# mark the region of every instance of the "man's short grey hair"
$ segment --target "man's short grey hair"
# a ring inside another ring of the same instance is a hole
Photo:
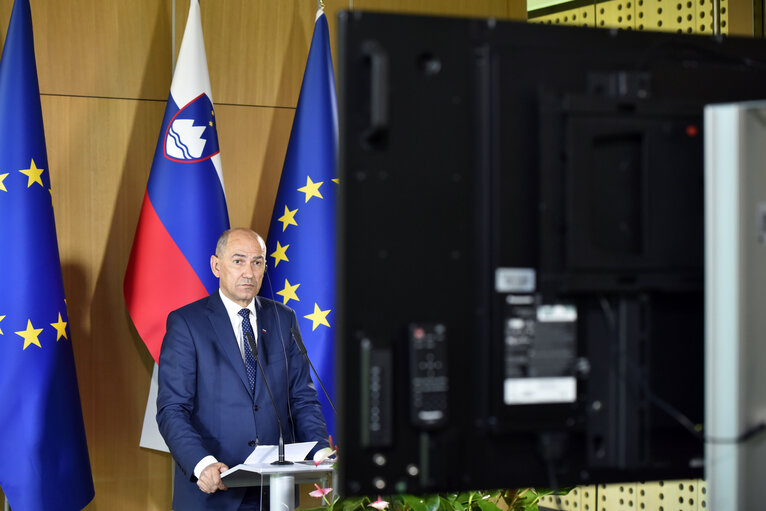
[[[265,255],[266,248],[265,246],[265,242],[261,236],[256,232],[246,228],[233,228],[225,231],[221,234],[217,242],[215,252],[215,257],[222,258],[226,248],[230,234],[234,231],[239,230],[246,231],[250,232],[256,236],[259,242],[263,249]]]

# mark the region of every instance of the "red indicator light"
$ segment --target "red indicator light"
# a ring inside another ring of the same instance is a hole
[[[698,127],[695,125],[688,125],[686,128],[686,135],[689,137],[696,137],[699,133]]]

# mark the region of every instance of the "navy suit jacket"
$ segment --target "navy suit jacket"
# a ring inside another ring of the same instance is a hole
[[[256,374],[255,393],[250,391],[245,367],[231,323],[218,291],[169,314],[159,361],[159,386],[157,402],[157,419],[160,430],[176,463],[173,504],[175,511],[214,510],[237,510],[244,496],[246,488],[233,488],[207,495],[197,487],[194,466],[206,456],[211,454],[231,468],[245,460],[256,444],[273,445],[278,444],[279,430],[273,407],[259,369]],[[269,299],[255,297],[258,354],[265,371],[283,425],[285,442],[318,441],[317,449],[328,446],[328,435],[315,388],[310,377],[308,365],[292,337],[289,329],[298,327],[294,310]]]

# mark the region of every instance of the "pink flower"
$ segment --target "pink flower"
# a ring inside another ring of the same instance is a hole
[[[387,509],[389,505],[389,502],[385,501],[382,500],[380,495],[379,494],[377,501],[371,502],[371,503],[367,505],[376,509],[380,511]]]
[[[322,488],[317,484],[315,483],[316,490],[309,493],[310,496],[317,498],[321,498],[328,507],[331,505],[329,501],[326,496],[328,493],[332,492],[332,488]]]
[[[309,495],[316,498],[320,498],[324,497],[328,493],[332,492],[333,488],[322,488],[317,484],[315,482],[315,486],[317,489],[309,493]]]

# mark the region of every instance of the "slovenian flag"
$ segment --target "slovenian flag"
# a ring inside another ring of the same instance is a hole
[[[154,359],[158,361],[168,314],[177,308],[210,294],[218,288],[218,281],[210,270],[209,259],[214,252],[218,236],[229,227],[215,117],[202,32],[199,1],[192,0],[161,129],[124,281],[124,292],[128,310],[136,329]]]
[[[262,287],[261,294],[285,304],[296,311],[302,335],[308,354],[330,395],[334,395],[335,269],[337,175],[338,129],[337,102],[327,20],[321,8],[317,13],[313,35],[270,226],[267,243],[269,285]],[[335,413],[322,392],[318,393],[330,434],[334,431]]]
[[[14,5],[0,63],[0,231],[0,259],[3,269],[0,273],[0,485],[14,511],[36,510],[57,511],[81,510],[94,498],[94,491],[80,400],[55,227],[50,174],[48,164],[34,49],[31,14],[28,0],[17,0]]]

